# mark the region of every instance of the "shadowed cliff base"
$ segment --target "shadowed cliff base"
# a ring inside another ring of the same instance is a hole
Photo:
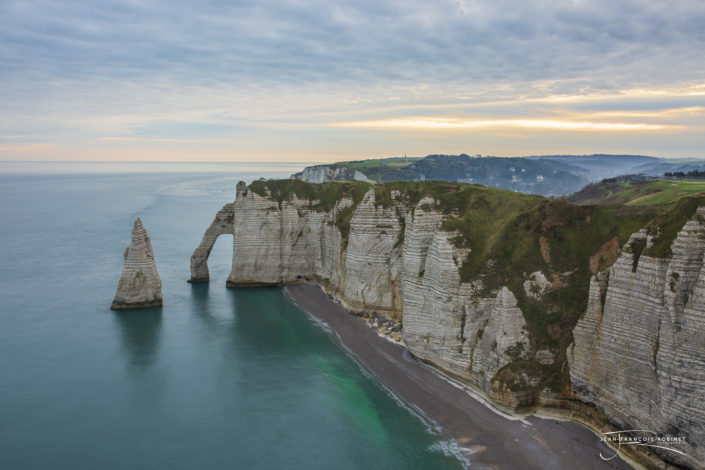
[[[398,396],[438,426],[462,448],[467,461],[473,469],[573,469],[577,470],[618,469],[624,470],[632,468],[619,458],[604,462],[599,455],[613,456],[614,452],[586,427],[578,423],[531,417],[522,419],[506,417],[501,412],[493,410],[442,377],[430,367],[414,359],[404,347],[379,337],[376,331],[366,326],[362,318],[351,315],[315,285],[295,285],[286,288],[287,294],[303,309],[315,318],[327,324],[337,336],[343,347],[356,357],[367,370]]]
[[[160,299],[159,301],[145,302],[133,303],[129,303],[125,304],[114,301],[111,305],[110,310],[125,310],[140,309],[155,308],[162,307],[163,303]]]

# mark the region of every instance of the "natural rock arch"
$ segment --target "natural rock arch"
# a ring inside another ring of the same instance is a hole
[[[206,231],[199,245],[191,256],[191,263],[190,265],[191,277],[188,282],[194,283],[205,282],[209,282],[209,273],[207,261],[211,251],[218,236],[225,234],[234,234],[234,211],[235,201],[224,205],[222,209],[217,213],[213,221]],[[247,185],[243,180],[237,183],[236,189],[237,197],[247,192]]]
[[[217,213],[213,221],[206,231],[199,245],[191,256],[190,266],[191,276],[189,282],[194,283],[205,282],[209,282],[209,273],[207,261],[211,251],[218,236],[225,234],[233,234],[234,226],[234,203],[228,203]]]

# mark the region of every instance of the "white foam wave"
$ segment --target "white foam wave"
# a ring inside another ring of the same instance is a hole
[[[456,441],[451,439],[452,440],[443,440],[435,442],[428,447],[428,450],[432,452],[440,452],[449,457],[453,457],[459,460],[463,466],[464,469],[469,469],[471,465],[467,457],[474,453],[474,451],[470,449],[459,446]]]

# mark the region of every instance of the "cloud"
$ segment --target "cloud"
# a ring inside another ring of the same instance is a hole
[[[181,143],[196,144],[213,143],[213,140],[186,139],[174,138],[150,138],[128,137],[124,137],[106,136],[99,139],[103,141],[120,142],[136,142],[159,143]]]
[[[17,154],[21,155],[42,153],[50,149],[52,145],[47,143],[25,142],[15,142],[13,143],[0,143],[0,155],[5,154]]]
[[[413,118],[333,123],[332,126],[343,127],[355,127],[376,129],[381,128],[435,129],[460,130],[468,129],[501,128],[519,128],[565,130],[570,131],[599,131],[603,132],[616,131],[653,131],[671,127],[657,124],[639,123],[609,122],[573,121],[563,120],[531,119],[468,120],[444,118],[428,118],[421,117]]]
[[[652,82],[703,75],[705,65],[694,63],[705,45],[705,6],[700,1],[648,2],[631,0],[616,2],[601,0],[565,2],[536,0],[524,2],[501,0],[456,3],[452,1],[429,2],[412,0],[371,2],[318,1],[242,2],[137,2],[41,1],[29,2],[8,0],[0,8],[3,70],[14,74],[30,72],[37,78],[53,73],[64,79],[102,78],[142,81],[154,76],[168,76],[178,83],[236,86],[254,79],[269,84],[379,81],[468,83],[474,80],[526,80],[599,78],[605,88],[614,79],[642,82],[648,72]]]
[[[637,0],[529,0],[522,2],[506,0],[373,0],[201,1],[170,1],[6,0],[0,3],[0,127],[6,134],[79,143],[107,136],[125,139],[163,140],[240,139],[249,129],[308,126],[330,129],[329,123],[403,119],[419,116],[442,119],[528,120],[533,123],[559,121],[557,115],[580,112],[649,112],[647,126],[702,126],[701,114],[681,113],[682,122],[663,110],[705,106],[705,3],[698,0],[655,1]],[[599,119],[583,120],[571,117],[571,121],[600,123]]]

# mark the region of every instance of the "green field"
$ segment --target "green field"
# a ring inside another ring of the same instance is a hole
[[[355,161],[347,161],[337,162],[334,164],[360,170],[367,169],[380,168],[384,166],[393,167],[402,167],[407,166],[417,161],[422,159],[422,157],[390,157],[392,158],[370,159]]]
[[[660,208],[668,208],[684,197],[705,193],[705,180],[683,180],[655,179],[653,180],[642,180],[622,182],[603,182],[588,186],[579,192],[569,197],[569,201],[582,205],[591,204],[622,204],[632,206],[650,206]]]
[[[705,181],[697,180],[658,180],[649,185],[649,189],[654,193],[647,193],[641,192],[636,188],[629,188],[627,192],[634,192],[629,195],[630,200],[625,204],[630,205],[647,205],[659,207],[671,206],[683,197],[697,194],[705,192]]]

